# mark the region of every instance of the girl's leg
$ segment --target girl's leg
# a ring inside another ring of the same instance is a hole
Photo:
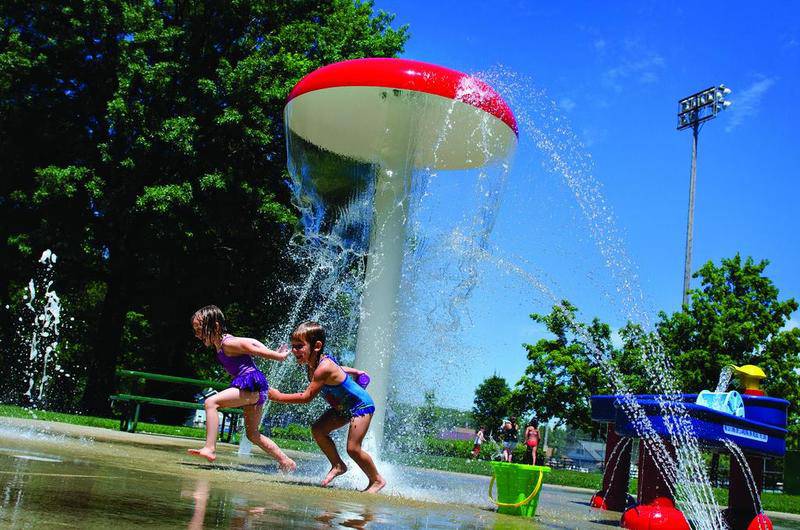
[[[333,441],[330,436],[330,432],[344,426],[348,420],[332,409],[328,409],[312,426],[311,430],[314,438],[318,445],[331,463],[331,469],[321,483],[322,486],[327,486],[333,479],[347,471],[347,467],[340,457]]]
[[[348,435],[347,450],[348,454],[357,464],[367,476],[369,483],[364,491],[370,493],[376,493],[382,489],[387,483],[379,473],[370,455],[362,449],[361,445],[371,422],[372,414],[363,416],[355,417],[350,420],[350,426]]]
[[[247,437],[251,442],[259,447],[278,461],[279,466],[282,471],[291,472],[295,470],[297,466],[295,462],[290,458],[269,438],[261,434],[259,430],[263,407],[258,405],[243,406],[244,418]]]
[[[229,388],[206,399],[204,404],[206,415],[206,442],[203,448],[199,449],[192,449],[188,450],[189,454],[203,457],[212,463],[216,458],[215,451],[218,427],[219,425],[218,412],[219,408],[228,408],[239,407],[252,404],[258,401],[259,393],[255,392],[243,391],[237,388]]]
[[[195,502],[193,515],[188,525],[188,530],[203,530],[207,504],[210,489],[208,480],[203,479],[199,479],[192,494]]]

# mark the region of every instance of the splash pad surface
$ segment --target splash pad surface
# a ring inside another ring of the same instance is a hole
[[[185,448],[196,445],[196,440],[139,434],[47,422],[1,418],[0,425],[0,525],[5,528],[119,528],[321,528],[427,528],[560,529],[569,528],[603,530],[619,521],[619,513],[590,510],[587,501],[587,490],[544,486],[536,518],[531,521],[492,512],[485,495],[490,477],[431,471],[397,466],[392,469],[421,485],[418,489],[395,490],[391,482],[385,494],[367,497],[346,484],[326,489],[316,486],[325,465],[320,455],[292,452],[301,467],[296,475],[277,475],[274,462],[265,458],[238,458],[234,447],[221,444],[218,464],[208,466],[185,456]],[[773,520],[777,530],[800,530],[800,521]]]

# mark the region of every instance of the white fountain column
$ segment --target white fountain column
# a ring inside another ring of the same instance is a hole
[[[385,147],[382,151],[377,174],[373,207],[374,211],[361,305],[361,311],[354,366],[370,374],[371,382],[367,390],[375,402],[376,409],[367,438],[369,446],[374,444],[376,451],[382,445],[387,398],[391,381],[390,371],[396,343],[398,312],[398,297],[403,265],[411,174],[414,166],[415,142],[409,132],[413,127],[415,119],[414,106],[414,92],[394,91],[387,98],[396,100],[388,105]]]

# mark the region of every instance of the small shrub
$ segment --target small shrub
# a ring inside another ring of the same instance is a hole
[[[307,441],[313,440],[310,427],[290,423],[285,427],[273,427],[271,431],[271,435],[276,438]]]
[[[400,436],[390,440],[390,451],[394,453],[412,455],[422,454],[436,456],[444,456],[460,458],[467,458],[471,453],[473,444],[472,441],[457,440],[446,440],[435,437]]]
[[[518,463],[522,463],[524,460],[527,447],[524,443],[518,443],[512,452],[512,462]]]
[[[470,455],[473,445],[472,441],[458,440],[445,440],[433,437],[425,437],[424,452],[431,455],[465,458]]]

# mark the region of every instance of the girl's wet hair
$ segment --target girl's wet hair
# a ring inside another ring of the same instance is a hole
[[[320,357],[324,350],[326,339],[326,334],[324,328],[319,323],[312,321],[305,321],[298,325],[297,327],[291,335],[291,340],[305,342],[313,346],[317,341],[321,341],[322,346],[319,353]]]
[[[201,334],[204,339],[211,339],[221,336],[227,332],[225,318],[220,308],[214,305],[208,305],[196,311],[191,318],[192,323],[196,319],[200,322],[201,330]]]

